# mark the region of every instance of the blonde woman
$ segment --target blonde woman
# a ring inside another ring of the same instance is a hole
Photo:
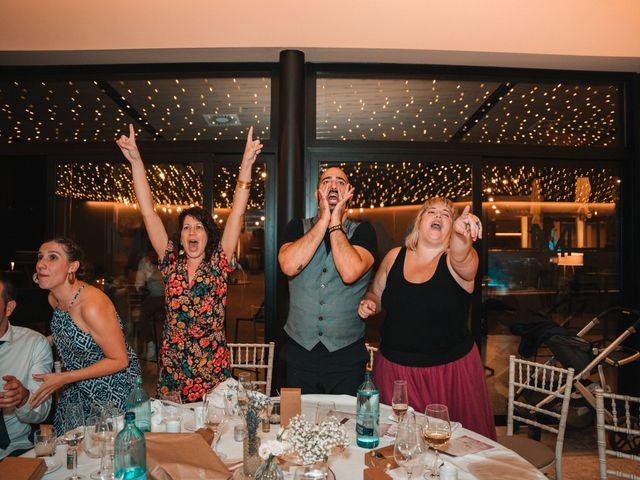
[[[383,308],[387,314],[381,330],[382,342],[374,363],[374,380],[380,391],[382,402],[391,404],[394,380],[403,379],[407,381],[410,404],[418,411],[424,411],[426,404],[438,403],[447,405],[452,420],[461,422],[463,426],[495,440],[496,433],[482,366],[478,350],[468,329],[469,312],[478,264],[478,255],[472,247],[474,241],[482,236],[482,224],[467,206],[456,219],[453,204],[447,199],[433,198],[424,203],[403,246],[392,249],[383,260],[369,289],[359,305],[359,316],[366,318]]]

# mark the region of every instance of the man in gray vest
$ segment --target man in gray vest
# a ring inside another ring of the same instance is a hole
[[[364,343],[365,325],[357,313],[359,300],[367,289],[377,248],[375,231],[369,222],[354,222],[347,219],[347,209],[354,190],[349,184],[346,174],[340,168],[329,168],[321,175],[316,193],[319,214],[313,218],[291,220],[286,229],[284,242],[280,249],[278,258],[281,269],[289,279],[290,308],[285,329],[287,339],[283,353],[287,368],[287,387],[301,387],[303,393],[356,394],[357,387],[362,381],[368,356]]]

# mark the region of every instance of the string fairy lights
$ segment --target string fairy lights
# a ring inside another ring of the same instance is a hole
[[[523,144],[583,147],[588,146],[608,147],[621,144],[620,106],[620,89],[618,85],[581,85],[481,82],[431,79],[383,79],[319,78],[317,84],[316,137],[325,140],[366,140],[446,142],[459,140],[468,143]]]
[[[58,164],[56,172],[56,196],[81,200],[103,202],[113,202],[125,205],[135,206],[136,200],[129,165],[119,164],[84,162]],[[190,164],[154,164],[147,167],[147,177],[157,208],[174,209],[203,204],[203,176],[202,169]],[[238,168],[216,165],[212,184],[214,208],[231,208]],[[257,181],[252,182],[248,209],[264,210],[264,181],[266,177],[265,165],[259,163],[254,166],[254,177]]]
[[[169,141],[230,140],[243,140],[250,126],[254,125],[254,135],[264,139],[269,138],[271,109],[271,79],[263,77],[246,77],[240,78],[224,77],[219,78],[158,79],[102,81],[94,80],[63,81],[59,80],[44,81],[30,80],[0,81],[0,142],[9,144],[19,142],[59,142],[66,143],[113,142],[126,128],[127,124],[133,122],[137,128],[138,140],[145,141],[164,139]],[[229,125],[209,125],[203,114],[238,116],[239,124]]]

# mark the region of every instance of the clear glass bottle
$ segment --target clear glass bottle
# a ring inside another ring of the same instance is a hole
[[[371,372],[366,372],[364,382],[358,387],[357,394],[356,442],[359,447],[366,448],[374,448],[378,446],[379,442],[379,393],[371,378]]]
[[[151,432],[151,405],[149,397],[142,385],[142,377],[138,375],[136,382],[127,399],[126,404],[126,412],[134,412],[136,426],[143,432]]]
[[[146,449],[144,433],[137,428],[135,424],[135,414],[129,411],[125,415],[125,420],[126,424],[124,428],[117,436],[115,440],[115,455],[114,464],[115,478],[126,480],[147,480],[146,459]]]

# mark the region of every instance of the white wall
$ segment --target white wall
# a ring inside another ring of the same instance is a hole
[[[276,61],[279,50],[287,48],[302,49],[310,61],[380,61],[574,68],[640,71],[640,2],[635,0],[517,0],[513,1],[481,0],[323,0],[319,1],[287,0],[263,2],[196,0],[178,2],[163,0],[153,2],[113,0],[106,2],[80,0],[40,1],[28,0],[0,0],[0,62],[5,64],[110,61],[118,63],[157,61]]]

